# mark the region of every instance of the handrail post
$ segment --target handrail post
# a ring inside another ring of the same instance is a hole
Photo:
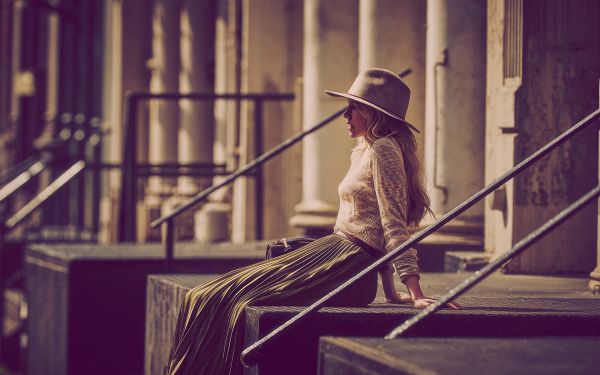
[[[136,157],[136,128],[138,96],[129,92],[125,96],[123,121],[124,127],[124,134],[122,158],[121,179],[121,194],[120,194],[118,242],[134,242],[136,239],[135,231],[136,219],[136,188],[137,184]]]
[[[255,211],[255,237],[258,241],[263,238],[263,219],[264,199],[263,176],[263,169],[262,165],[258,165],[255,170],[254,174],[255,188],[255,200],[256,204]],[[258,98],[254,100],[254,122],[255,130],[254,134],[255,142],[255,150],[254,155],[258,156],[262,154],[263,150],[263,103],[262,99]]]
[[[165,255],[166,271],[170,273],[173,272],[174,266],[174,248],[175,244],[174,231],[174,224],[175,218],[170,218],[172,219],[167,220],[163,226],[164,230],[163,236],[165,243]]]

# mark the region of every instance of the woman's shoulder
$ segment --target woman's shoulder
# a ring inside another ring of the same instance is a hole
[[[400,147],[397,143],[392,137],[387,136],[378,139],[374,142],[373,142],[371,146],[372,152],[377,155],[401,156],[401,151]]]

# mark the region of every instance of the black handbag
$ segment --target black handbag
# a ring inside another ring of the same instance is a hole
[[[277,241],[275,241],[267,245],[266,254],[266,259],[270,259],[278,256],[286,254],[290,252],[298,249],[310,243],[316,239],[304,237],[296,237],[294,238],[283,238]]]

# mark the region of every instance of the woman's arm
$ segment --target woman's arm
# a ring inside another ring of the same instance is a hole
[[[415,308],[423,309],[432,304],[437,300],[425,296],[422,291],[420,285],[418,276],[409,275],[405,278],[404,282],[407,288],[413,302]],[[449,302],[445,307],[457,310],[462,308],[458,303],[454,302]]]
[[[387,303],[403,304],[410,303],[413,301],[410,295],[402,292],[397,292],[394,282],[393,276],[394,272],[392,267],[388,267],[385,271],[380,272],[381,279],[385,297]]]

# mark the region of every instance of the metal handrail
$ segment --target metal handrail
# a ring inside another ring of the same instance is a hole
[[[83,171],[86,165],[86,161],[80,160],[71,165],[70,167],[39,193],[16,213],[6,221],[0,221],[0,265],[4,264],[4,252],[5,248],[6,234],[25,219],[51,197],[55,193]],[[0,276],[0,322],[4,322],[4,278]],[[2,358],[2,352],[4,348],[4,329],[2,324],[0,324],[0,361]]]
[[[600,117],[600,107],[571,127],[497,179],[479,191],[435,222],[415,235],[398,247],[391,251],[314,303],[244,350],[241,355],[241,361],[246,366],[251,366],[257,363],[261,347],[293,325],[305,318],[311,313],[321,308],[331,299],[369,273],[402,254],[428,236],[459,215],[477,203],[482,199],[554,149],[562,144],[584,129],[588,125]]]
[[[51,141],[35,154],[20,162],[16,167],[13,176],[9,176],[11,172],[5,178],[8,182],[1,184],[4,185],[0,189],[0,203],[4,202],[9,196],[13,194],[33,178],[46,169],[53,160],[55,156],[52,150],[56,150],[62,145],[71,140],[72,136],[72,132],[68,131],[59,133],[57,137]]]
[[[11,217],[5,221],[4,226],[6,230],[10,230],[26,218],[36,209],[53,195],[57,191],[64,186],[81,172],[85,169],[86,163],[83,159],[73,163],[73,164],[50,184],[39,193]]]
[[[48,165],[52,158],[49,154],[44,154],[36,161],[31,164],[23,171],[0,189],[0,204],[5,201],[5,200],[33,178],[43,171]]]
[[[426,308],[391,331],[385,338],[388,339],[393,339],[403,334],[420,322],[443,307],[447,303],[462,295],[492,273],[500,268],[505,263],[521,253],[548,233],[562,223],[579,211],[588,204],[598,198],[600,194],[600,184],[555,216],[520,241],[508,251],[504,253],[492,262],[476,272],[471,276],[449,291],[437,301]]]
[[[220,94],[210,93],[187,93],[169,92],[159,93],[137,92],[127,92],[124,99],[123,120],[124,125],[123,160],[121,171],[122,186],[120,194],[119,223],[118,241],[135,241],[136,203],[136,196],[137,192],[136,185],[139,175],[136,160],[136,128],[138,103],[144,100],[202,100],[206,101],[227,100],[241,101],[245,100],[254,101],[254,123],[256,133],[255,138],[255,152],[258,154],[262,152],[261,136],[262,128],[262,107],[265,101],[286,101],[294,99],[294,93],[224,93]],[[256,200],[262,199],[261,185],[257,184]],[[262,175],[259,167],[254,177],[259,181]],[[256,227],[257,233],[262,233],[262,228],[259,222]],[[257,209],[256,215],[260,214]]]
[[[261,155],[236,171],[232,173],[216,184],[204,190],[181,205],[159,218],[149,224],[154,228],[166,222],[165,245],[167,268],[170,270],[173,262],[174,246],[174,218],[185,211],[205,200],[210,194],[234,181],[236,179],[251,172],[258,167],[300,141],[306,136],[323,127],[338,117],[345,111],[346,106],[323,119],[318,124],[291,137]],[[411,73],[412,69],[408,68],[399,73],[399,76],[403,78]]]
[[[11,166],[9,166],[7,171],[0,176],[0,186],[4,186],[10,183],[14,179],[22,173],[31,167],[31,166],[39,161],[40,157],[39,155],[33,155]]]

